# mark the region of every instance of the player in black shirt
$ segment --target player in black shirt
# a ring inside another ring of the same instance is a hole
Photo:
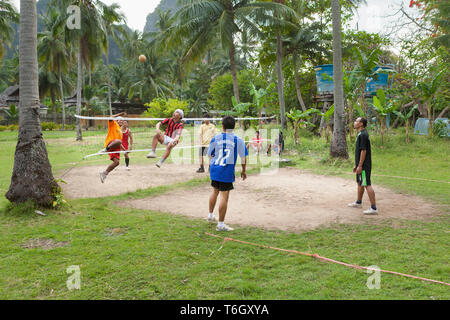
[[[371,180],[370,180],[372,164],[371,155],[371,148],[369,136],[366,129],[367,124],[367,120],[360,117],[354,123],[354,128],[358,130],[358,135],[356,140],[355,157],[355,166],[352,171],[356,174],[356,180],[358,185],[357,194],[357,201],[348,205],[352,207],[362,208],[362,199],[364,194],[364,190],[366,189],[371,203],[371,208],[364,211],[364,214],[369,215],[377,214],[378,212],[376,205],[375,193],[371,185]]]

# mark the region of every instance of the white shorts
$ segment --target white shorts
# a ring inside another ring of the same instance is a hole
[[[163,144],[166,145],[167,145],[173,141],[173,140],[175,140],[170,137],[165,135],[164,137],[164,141]]]

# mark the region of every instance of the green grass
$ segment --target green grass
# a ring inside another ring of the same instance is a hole
[[[12,207],[3,197],[0,201],[0,299],[450,299],[450,292],[447,286],[385,274],[381,274],[381,290],[370,290],[365,286],[369,275],[364,272],[318,261],[312,258],[221,240],[207,236],[205,232],[216,233],[214,226],[199,220],[158,212],[116,207],[115,201],[149,196],[179,188],[189,189],[207,181],[200,179],[165,187],[152,188],[109,198],[74,200],[58,210],[43,210],[48,216],[38,216],[30,203]],[[373,177],[374,185],[387,186],[399,191],[420,195],[442,206],[443,214],[429,221],[387,221],[376,224],[354,225],[336,225],[298,234],[252,228],[239,228],[227,235],[236,239],[317,254],[341,261],[365,266],[376,265],[381,268],[449,282],[449,232],[448,206],[449,185],[380,177]],[[374,173],[432,179],[448,181],[449,141],[415,137],[411,145],[401,144],[402,136],[400,131],[396,136],[389,137],[382,149],[376,137],[372,134]],[[293,147],[288,133],[287,146],[292,150],[288,156],[296,167],[314,172],[331,174],[351,170],[352,164],[346,161],[335,162],[327,157],[328,149],[325,140],[303,134],[301,146]],[[55,172],[61,172],[80,157],[81,147],[63,133],[45,132],[49,156]],[[0,188],[3,194],[9,186],[15,146],[14,135],[0,132],[0,146],[3,151],[0,155]],[[62,242],[68,241],[68,245],[47,250],[38,248],[28,249],[22,246],[32,239],[49,239]],[[72,265],[79,265],[81,272],[81,290],[69,291],[66,286],[68,275],[65,270]],[[64,144],[59,143],[60,138],[69,138]],[[352,180],[352,175],[339,174]]]

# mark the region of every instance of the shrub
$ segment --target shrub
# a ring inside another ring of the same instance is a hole
[[[142,115],[142,117],[149,118],[166,118],[171,117],[173,113],[176,109],[180,109],[184,111],[185,118],[189,110],[187,101],[180,100],[176,99],[168,99],[168,100],[161,98],[154,98],[151,103],[145,104],[148,108]],[[157,123],[157,121],[151,121],[152,126]]]
[[[18,125],[14,124],[10,125],[7,127],[7,130],[12,131],[17,131],[18,129]]]
[[[447,123],[441,120],[438,120],[433,123],[433,132],[434,136],[443,137],[447,137],[448,135]]]
[[[7,126],[4,126],[0,125],[0,132],[7,130]]]
[[[41,125],[42,131],[51,131],[56,129],[57,127],[55,123],[51,122],[42,122]]]
[[[66,124],[65,126],[65,130],[70,130],[68,131],[72,130],[75,130],[76,126],[75,124]]]

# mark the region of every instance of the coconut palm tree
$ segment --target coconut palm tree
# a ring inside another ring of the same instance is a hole
[[[183,2],[184,4],[175,15],[176,22],[168,31],[169,36],[167,40],[170,45],[174,47],[178,46],[184,41],[186,41],[186,47],[184,55],[184,62],[193,62],[204,58],[206,52],[216,44],[218,37],[223,49],[228,53],[229,60],[233,82],[233,87],[234,95],[238,103],[240,103],[236,66],[236,50],[235,37],[245,29],[251,37],[262,34],[258,24],[268,26],[275,20],[274,15],[290,17],[295,16],[295,12],[291,9],[277,3],[250,1],[252,0],[191,0]]]
[[[0,59],[3,57],[6,51],[6,46],[10,46],[12,41],[14,37],[14,29],[10,23],[19,23],[19,15],[10,0],[2,0],[0,3]]]
[[[111,77],[109,65],[109,37],[113,38],[118,44],[122,40],[125,34],[125,31],[123,27],[118,24],[122,23],[126,21],[125,15],[121,12],[119,12],[120,6],[116,3],[111,4],[109,6],[100,1],[98,1],[101,11],[102,17],[107,35],[106,40],[106,49],[105,56],[107,69],[108,85],[108,102],[110,114],[112,116],[111,94]]]
[[[145,35],[140,32],[135,30],[135,31],[126,34],[124,39],[119,43],[121,49],[123,53],[124,58],[128,60],[137,61],[138,56],[144,52],[149,45],[146,39],[148,36],[147,34]]]
[[[20,7],[21,16],[20,21],[19,51],[20,69],[20,81],[19,134],[15,152],[14,165],[10,186],[6,196],[8,200],[14,203],[21,203],[30,200],[42,206],[52,206],[60,189],[53,176],[45,144],[42,136],[39,112],[40,104],[39,100],[38,77],[37,38],[37,13],[35,0],[20,0]]]
[[[170,68],[170,63],[169,59],[156,53],[154,48],[147,53],[147,61],[136,67],[136,74],[130,88],[128,96],[130,100],[137,95],[141,101],[150,101],[154,98],[162,96],[162,97],[166,97],[166,95],[174,96],[171,85],[168,79]]]
[[[59,89],[58,78],[56,74],[48,70],[44,66],[39,69],[39,88],[40,98],[46,97],[49,93],[52,103],[52,114],[53,122],[56,123],[56,100],[57,92]]]
[[[77,0],[75,4],[80,8],[81,28],[67,31],[67,35],[71,42],[77,44],[76,53],[78,63],[77,66],[77,88],[76,95],[77,97],[76,110],[77,115],[81,113],[82,90],[83,74],[83,66],[87,68],[90,75],[94,69],[96,61],[101,57],[103,53],[107,51],[107,33],[102,15],[100,1],[96,0]],[[54,0],[52,4],[59,9],[60,12],[65,12],[68,6],[72,4],[72,0]],[[82,141],[81,123],[77,117],[76,123],[77,141]]]
[[[64,85],[63,73],[66,73],[70,68],[71,61],[73,60],[72,47],[70,42],[66,36],[65,31],[66,15],[51,7],[50,6],[43,20],[44,31],[38,34],[38,54],[39,62],[42,63],[46,74],[56,74],[58,79],[59,93],[62,109],[62,128],[64,131],[65,125]],[[54,93],[51,91],[54,108],[53,110],[55,113]],[[54,112],[54,122],[56,119],[56,115]]]
[[[18,83],[19,81],[19,60],[18,53],[15,53],[13,57],[9,59],[0,60],[0,91],[2,91],[8,87]]]
[[[310,24],[312,25],[299,24],[294,27],[283,40],[283,44],[286,52],[286,56],[292,55],[292,59],[297,96],[301,107],[304,112],[307,110],[301,94],[300,85],[300,81],[298,71],[299,65],[303,56],[311,57],[323,52],[324,50],[320,40],[317,36],[320,25],[317,23]]]
[[[333,37],[333,72],[334,94],[334,124],[333,135],[330,150],[330,155],[333,157],[348,158],[348,151],[346,138],[345,119],[345,106],[344,101],[343,78],[342,48],[341,33],[341,5],[339,0],[331,0],[332,14],[332,25],[333,29],[332,33]],[[362,0],[343,0],[347,3],[354,6],[359,2],[365,2]]]

